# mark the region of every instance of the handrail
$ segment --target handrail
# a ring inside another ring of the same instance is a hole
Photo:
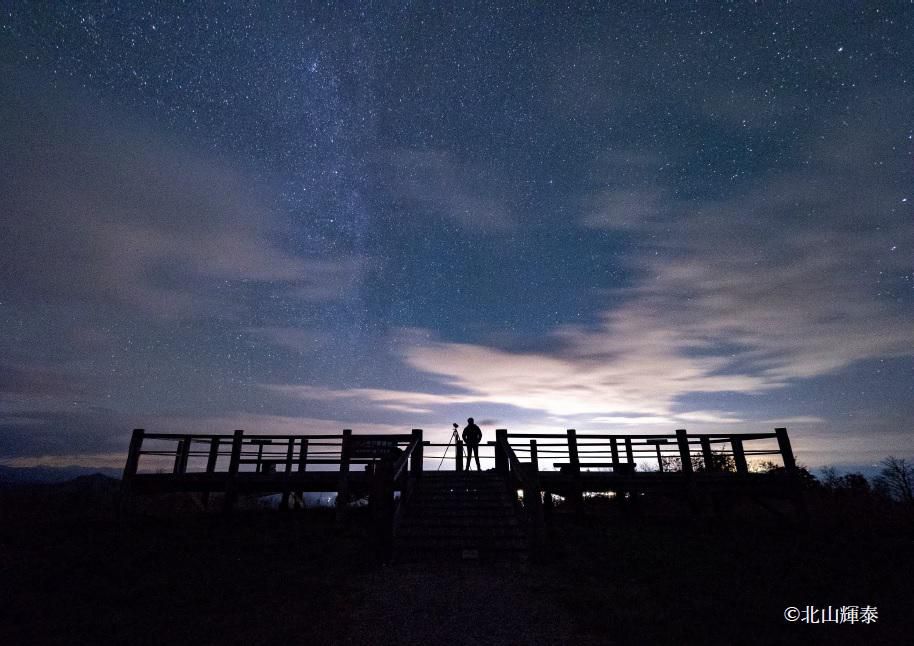
[[[512,446],[505,440],[497,440],[497,445],[505,454],[509,461],[510,467],[509,473],[514,474],[516,479],[525,487],[533,486],[532,479],[527,472],[523,462],[522,464],[514,451]]]
[[[409,462],[409,460],[420,441],[422,441],[410,436],[412,440],[403,452],[393,464],[392,471],[392,478],[395,483],[399,479],[403,470]]]
[[[225,433],[219,434],[195,433],[144,433],[144,439],[170,440],[179,440],[187,438],[196,439],[225,439],[230,441],[234,435]],[[269,439],[273,440],[278,439],[282,440],[307,438],[308,439],[342,439],[342,434],[310,434],[292,435],[270,434],[252,434],[243,436],[247,439]],[[407,435],[402,437],[411,437]]]

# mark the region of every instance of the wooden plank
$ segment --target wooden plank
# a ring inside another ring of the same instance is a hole
[[[298,471],[303,472],[307,471],[309,443],[309,438],[302,438],[301,441],[298,460]]]
[[[421,477],[423,470],[423,461],[424,457],[423,450],[423,429],[412,429],[412,441],[417,443],[416,444],[411,457],[410,470],[412,477]]]
[[[138,467],[144,436],[144,429],[138,428],[133,430],[128,450],[128,455],[122,479],[122,482],[129,483],[130,479],[137,474]]]
[[[345,520],[346,512],[349,499],[349,473],[350,455],[352,439],[352,433],[351,429],[344,429],[343,434],[341,450],[341,455],[336,505],[336,523],[339,527]]]
[[[284,467],[284,473],[287,480],[291,477],[294,458],[295,441],[294,438],[290,437],[287,446],[287,450]],[[288,486],[283,489],[282,496],[280,503],[280,510],[289,510],[289,499],[292,492]]]
[[[787,432],[787,428],[776,428],[775,431],[780,452],[784,465],[785,469],[789,474],[793,474],[796,470],[796,464],[795,459]]]
[[[573,482],[570,500],[572,504],[578,512],[582,511],[583,493],[580,484],[580,464],[578,451],[576,429],[568,429],[566,432],[567,437],[571,476]]]
[[[700,441],[704,465],[704,467],[706,472],[712,472],[716,470],[716,466],[710,444],[710,439],[705,436],[701,436]]]
[[[738,474],[748,474],[748,469],[742,439],[736,436],[731,436],[731,442],[736,469]]]
[[[507,429],[496,429],[495,462],[495,466],[496,472],[506,475],[509,471],[509,464],[508,457],[503,448],[502,444],[507,444],[508,436]]]
[[[692,476],[693,470],[691,458],[690,448],[687,431],[686,429],[676,429],[676,436],[681,462],[681,469],[684,474],[688,476]]]
[[[235,430],[232,439],[232,446],[229,466],[226,478],[224,504],[224,511],[228,513],[233,509],[237,498],[237,492],[235,488],[235,479],[238,473],[243,439],[243,430]]]
[[[207,460],[206,471],[207,474],[213,474],[217,464],[221,439],[220,437],[212,437],[210,440],[210,446]],[[203,493],[202,500],[204,508],[208,508],[210,493],[211,492],[207,491]]]

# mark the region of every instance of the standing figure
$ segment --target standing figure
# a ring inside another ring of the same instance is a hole
[[[468,425],[463,429],[462,438],[465,444],[467,452],[466,472],[470,470],[470,463],[471,456],[475,456],[477,471],[481,471],[480,463],[478,453],[478,448],[482,438],[482,433],[479,427],[474,422],[472,417],[467,419]]]

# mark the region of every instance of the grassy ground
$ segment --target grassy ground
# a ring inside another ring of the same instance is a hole
[[[293,513],[247,511],[228,520],[190,510],[181,514],[142,516],[116,521],[104,494],[90,493],[61,504],[61,496],[49,489],[42,495],[0,492],[0,589],[5,599],[0,624],[0,644],[161,644],[166,643],[223,644],[570,643],[579,644],[910,643],[914,543],[905,523],[855,522],[840,514],[815,519],[810,529],[800,531],[751,516],[713,525],[684,518],[648,517],[628,522],[596,508],[582,519],[556,513],[548,556],[543,562],[492,568],[481,564],[435,563],[420,567],[378,567],[372,562],[365,519],[356,513],[347,531],[335,531],[330,509]],[[868,626],[787,624],[782,617],[785,606],[870,604],[879,607],[879,623]]]

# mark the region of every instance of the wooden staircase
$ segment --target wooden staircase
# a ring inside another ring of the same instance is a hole
[[[527,560],[529,551],[528,539],[518,504],[509,494],[505,478],[494,472],[425,472],[417,482],[412,495],[405,505],[402,517],[395,531],[394,557],[397,562],[436,560],[476,560],[489,562],[507,560]]]

